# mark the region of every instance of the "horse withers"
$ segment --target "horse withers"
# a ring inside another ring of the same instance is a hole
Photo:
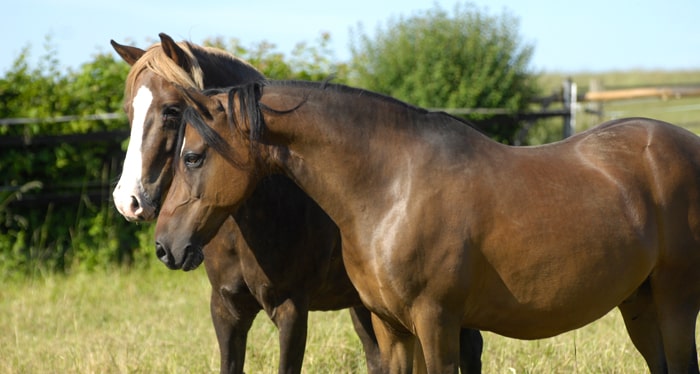
[[[242,205],[264,176],[277,173],[290,177],[326,211],[340,229],[345,267],[364,304],[373,312],[384,371],[410,372],[414,341],[419,340],[429,373],[458,372],[459,327],[477,328],[520,339],[546,338],[584,326],[618,306],[633,342],[653,373],[698,373],[695,327],[700,301],[700,144],[700,138],[681,128],[652,119],[632,118],[608,122],[557,143],[534,147],[510,147],[490,140],[452,116],[422,110],[378,94],[333,84],[263,81],[208,96],[194,90],[183,91],[190,102],[175,161],[176,173],[156,226],[156,241],[178,258],[208,240],[209,231]]]
[[[211,314],[221,353],[221,372],[239,373],[243,372],[247,334],[257,313],[263,308],[278,328],[280,349],[279,372],[300,372],[302,364],[306,337],[308,311],[350,308],[355,329],[364,347],[369,372],[377,372],[379,358],[369,313],[361,304],[359,297],[349,281],[341,259],[339,234],[337,228],[323,211],[294,184],[285,177],[276,176],[265,180],[248,204],[214,230],[208,243],[202,246],[202,251],[191,251],[186,260],[176,259],[162,248],[157,251],[158,257],[171,269],[193,270],[203,261],[212,287]],[[161,42],[145,50],[112,42],[114,48],[124,60],[132,66],[126,81],[124,106],[132,128],[123,174],[114,192],[115,206],[130,221],[154,220],[172,179],[172,162],[180,119],[186,101],[174,85],[202,88],[241,84],[263,78],[262,74],[246,63],[223,51],[187,43],[175,43],[168,35],[160,34]],[[481,339],[478,331],[463,332],[465,371],[478,372],[480,368]]]

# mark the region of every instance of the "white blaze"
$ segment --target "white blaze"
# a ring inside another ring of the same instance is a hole
[[[180,153],[180,157],[184,156],[183,155],[184,150],[185,150],[186,143],[186,139],[183,135],[183,139],[181,148]]]
[[[136,213],[132,211],[132,196],[136,198],[141,202],[141,198],[140,194],[142,189],[140,180],[142,173],[142,143],[146,116],[153,100],[153,95],[147,86],[141,86],[138,91],[132,102],[133,110],[133,121],[131,127],[130,138],[125,159],[121,177],[113,195],[115,205],[121,214],[132,218]]]

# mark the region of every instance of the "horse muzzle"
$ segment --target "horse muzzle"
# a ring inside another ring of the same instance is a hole
[[[179,270],[188,271],[196,269],[204,260],[204,256],[201,247],[190,244],[187,244],[182,250],[174,251],[168,246],[157,240],[156,245],[156,255],[170,270]]]
[[[113,192],[113,197],[115,206],[121,215],[131,222],[138,221],[152,221],[157,217],[158,211],[158,207],[146,195],[141,193],[137,188],[130,191],[122,186],[120,182]]]

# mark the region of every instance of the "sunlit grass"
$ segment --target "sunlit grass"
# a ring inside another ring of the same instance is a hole
[[[172,272],[155,263],[150,270],[127,271],[59,276],[5,284],[0,293],[0,348],[3,358],[0,373],[196,373],[217,372],[219,368],[219,353],[208,310],[209,286],[204,271],[200,269],[192,273]],[[533,341],[518,341],[485,332],[484,373],[625,373],[647,371],[643,360],[630,343],[618,312],[612,311],[602,319],[584,328],[549,339]],[[304,373],[366,373],[364,357],[359,340],[354,333],[347,311],[332,312],[313,312],[310,317],[308,342],[304,365]],[[276,329],[263,313],[257,318],[249,337],[245,372],[252,373],[275,373],[279,351]]]

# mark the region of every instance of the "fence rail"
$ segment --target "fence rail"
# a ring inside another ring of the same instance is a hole
[[[103,131],[78,134],[45,135],[31,136],[4,136],[0,137],[0,147],[26,147],[65,144],[70,144],[90,142],[114,142],[118,144],[129,136],[129,131],[123,130],[114,130],[112,131]]]
[[[17,125],[22,125],[38,123],[62,123],[81,120],[93,121],[98,120],[104,120],[123,119],[126,117],[121,113],[105,113],[103,114],[97,114],[80,116],[76,115],[70,115],[46,118],[10,118],[0,119],[0,125],[8,126]]]
[[[648,88],[636,88],[587,92],[581,97],[581,101],[611,101],[635,99],[642,98],[657,97],[663,99],[700,96],[700,87],[652,87]]]

